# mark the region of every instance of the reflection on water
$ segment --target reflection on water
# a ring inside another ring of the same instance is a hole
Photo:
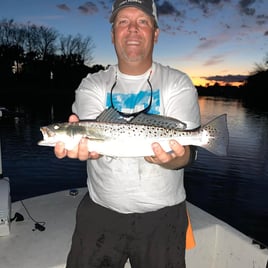
[[[230,137],[228,155],[227,157],[218,157],[200,148],[197,162],[185,171],[185,184],[189,201],[227,222],[243,232],[268,245],[268,160],[268,113],[259,113],[248,110],[239,101],[201,97],[199,99],[203,124],[220,114],[227,113],[227,118]],[[65,189],[86,186],[85,162],[69,159],[60,160],[54,157],[53,148],[37,146],[37,142],[42,138],[39,126],[49,123],[52,117],[61,121],[66,120],[69,114],[65,107],[54,105],[52,110],[56,113],[51,115],[51,106],[34,107],[34,112],[26,106],[27,117],[17,123],[5,120],[0,120],[1,133],[3,166],[4,174],[11,179],[11,193],[13,201],[29,197]]]
[[[39,129],[41,125],[46,125],[51,119],[50,109],[43,110],[43,106],[41,110],[31,111],[18,121],[3,119],[0,121],[1,131],[2,154],[3,164],[3,173],[10,178],[12,202],[22,199],[42,194],[53,192],[60,190],[86,186],[86,176],[85,163],[75,159],[57,159],[53,152],[53,148],[49,147],[42,147],[37,145],[37,142],[42,139],[42,135]],[[64,120],[69,116],[65,114],[64,118],[57,119]]]
[[[221,99],[207,98],[200,98],[200,105],[203,123],[222,113],[227,113],[227,118],[230,138],[229,141],[228,157],[218,157],[205,151],[200,148],[198,159],[191,168],[187,169],[185,181],[188,196],[188,200],[218,217],[224,220],[245,233],[268,245],[268,199],[267,195],[268,187],[268,163],[267,159],[268,149],[268,113],[255,113],[245,109],[240,102]]]

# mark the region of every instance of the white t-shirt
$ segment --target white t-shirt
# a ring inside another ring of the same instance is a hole
[[[76,91],[76,97],[72,107],[74,113],[78,115],[80,119],[94,119],[105,109],[111,106],[111,89],[117,76],[117,82],[113,90],[112,99],[114,108],[122,112],[129,113],[135,112],[143,109],[147,107],[150,101],[151,92],[149,84],[147,80],[148,78],[152,86],[152,104],[148,113],[158,114],[176,118],[186,123],[189,130],[200,126],[200,114],[198,102],[198,95],[196,90],[188,76],[184,73],[166,66],[154,62],[152,66],[146,73],[136,76],[127,75],[120,72],[117,65],[110,66],[107,70],[101,71],[93,74],[89,74],[82,81],[79,87]],[[89,193],[93,201],[103,206],[118,212],[125,213],[139,213],[153,211],[180,203],[186,198],[183,182],[184,169],[170,170],[154,164],[148,163],[143,157],[133,158],[115,158],[104,156],[96,160],[87,160],[87,167],[88,177],[87,182]]]

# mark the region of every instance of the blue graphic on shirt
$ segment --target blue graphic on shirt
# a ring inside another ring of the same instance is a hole
[[[147,108],[150,102],[151,95],[151,91],[141,91],[137,94],[123,93],[114,93],[112,94],[113,100],[112,98],[113,104],[115,109],[121,112],[127,113],[131,113],[141,111]],[[148,113],[153,114],[160,114],[160,91],[158,90],[153,90],[151,107],[148,112]],[[107,93],[106,106],[107,108],[112,106],[111,105],[111,93]]]

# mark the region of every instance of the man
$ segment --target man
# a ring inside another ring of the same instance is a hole
[[[78,207],[76,225],[73,236],[71,249],[67,261],[67,268],[99,267],[107,267],[122,268],[129,258],[132,268],[180,268],[185,267],[185,244],[186,230],[188,224],[183,181],[184,167],[192,162],[194,151],[192,146],[182,146],[174,140],[170,140],[170,152],[165,152],[158,143],[151,144],[155,155],[135,158],[113,158],[88,151],[86,139],[82,139],[79,145],[75,150],[67,151],[62,143],[58,143],[55,147],[55,153],[58,158],[69,157],[87,161],[88,184],[88,192]],[[111,36],[118,60],[118,64],[110,66],[107,70],[92,74],[83,79],[76,93],[76,97],[72,107],[75,115],[70,116],[69,121],[73,122],[84,119],[95,119],[105,108],[112,107],[124,117],[132,116],[139,112],[164,115],[176,118],[186,123],[189,130],[200,126],[200,115],[197,92],[195,88],[187,75],[177,70],[162,65],[153,61],[153,48],[159,37],[159,30],[155,3],[151,0],[118,0],[114,2],[110,21],[112,25]]]

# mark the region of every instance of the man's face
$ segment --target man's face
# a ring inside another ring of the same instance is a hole
[[[119,11],[114,21],[112,35],[112,41],[115,47],[119,61],[122,60],[126,62],[135,62],[147,60],[151,60],[154,45],[157,41],[159,33],[159,29],[155,27],[153,18],[142,11],[134,7],[126,7]]]

